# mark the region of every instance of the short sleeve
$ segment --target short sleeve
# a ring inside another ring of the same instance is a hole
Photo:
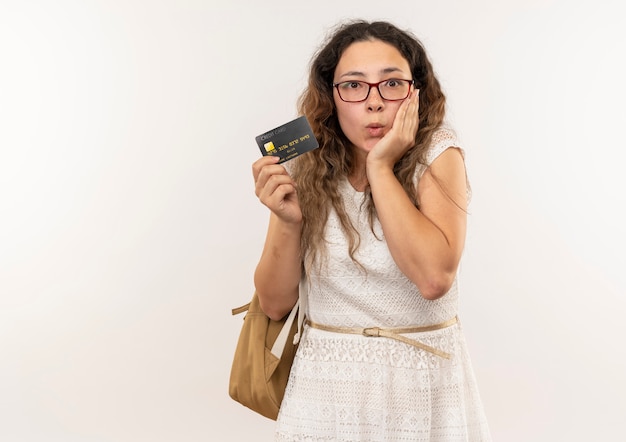
[[[439,129],[433,134],[431,143],[426,153],[425,161],[426,165],[419,165],[416,170],[415,177],[415,181],[417,182],[428,166],[429,166],[446,150],[451,147],[458,148],[464,156],[464,151],[460,147],[455,133],[450,129]]]
[[[451,130],[447,129],[443,129],[434,133],[430,148],[427,153],[426,161],[427,165],[431,165],[437,157],[447,149],[451,147],[455,147],[460,149],[457,139],[456,135]]]
[[[436,132],[433,135],[430,147],[426,153],[426,165],[419,165],[416,170],[414,178],[414,182],[416,186],[420,178],[428,167],[445,151],[449,148],[455,148],[459,150],[463,156],[465,156],[465,152],[459,145],[456,134],[450,129],[441,129]],[[472,196],[470,187],[468,181],[467,192],[468,204]]]

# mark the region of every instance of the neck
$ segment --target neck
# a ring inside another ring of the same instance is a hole
[[[355,162],[354,166],[348,176],[349,181],[356,191],[364,191],[368,184],[368,180],[366,170],[366,160],[367,154],[362,155],[358,151],[355,157]]]

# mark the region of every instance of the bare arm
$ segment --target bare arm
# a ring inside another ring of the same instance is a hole
[[[255,192],[260,201],[272,211],[270,217],[267,235],[263,251],[255,272],[254,280],[261,307],[270,318],[277,320],[285,316],[295,304],[298,298],[298,287],[301,276],[301,261],[300,240],[302,221],[302,215],[298,202],[295,184],[284,168],[276,163],[277,157],[264,157],[253,163],[253,173],[255,181]]]
[[[390,168],[382,167],[368,171],[372,193],[384,234],[394,260],[402,272],[415,283],[424,297],[428,299],[436,299],[447,293],[455,277],[464,246],[466,231],[466,178],[463,158],[459,150],[451,148],[442,153],[426,171],[419,182],[418,191],[419,211],[413,204]]]

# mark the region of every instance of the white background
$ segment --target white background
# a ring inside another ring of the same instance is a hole
[[[295,102],[305,83],[308,61],[330,27],[345,18],[387,19],[414,31],[428,49],[449,100],[450,117],[465,148],[473,193],[467,249],[461,269],[461,314],[494,441],[623,441],[626,410],[624,299],[624,196],[625,51],[626,33],[617,1],[536,0],[424,1],[239,1],[145,0],[55,1],[1,0],[0,11],[0,441],[221,441],[272,440],[273,423],[232,402],[227,394],[228,372],[241,321],[229,310],[248,301],[252,293],[252,273],[261,250],[268,214],[254,196],[250,165],[260,154],[253,137],[295,117]]]

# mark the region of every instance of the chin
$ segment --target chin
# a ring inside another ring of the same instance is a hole
[[[360,150],[365,151],[363,152],[369,153],[376,145],[379,141],[379,139],[372,139],[364,142],[360,148]]]
[[[362,153],[366,155],[375,147],[375,145],[378,143],[379,139],[366,139],[368,140],[363,140],[358,143],[352,143],[352,148],[355,154]]]
[[[353,146],[353,150],[355,154],[362,154],[367,155],[371,151],[373,146]]]

